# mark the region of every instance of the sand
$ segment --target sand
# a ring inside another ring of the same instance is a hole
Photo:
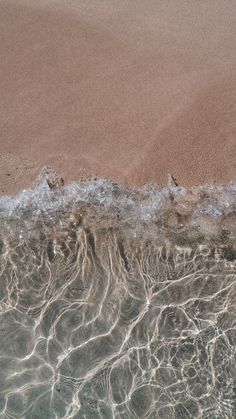
[[[56,0],[2,0],[0,4],[0,41],[1,49],[0,72],[0,194],[12,194],[32,184],[42,167],[46,165],[51,166],[63,176],[66,182],[78,179],[83,172],[89,172],[130,185],[140,185],[146,182],[166,183],[168,173],[174,174],[179,183],[187,186],[209,182],[226,183],[235,179],[236,165],[236,2],[229,0],[216,0],[200,2],[193,0],[170,1],[152,0],[147,1],[116,0]]]

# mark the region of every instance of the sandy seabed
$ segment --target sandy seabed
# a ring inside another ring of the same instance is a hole
[[[63,418],[68,419],[135,419],[139,418],[156,419],[234,419],[236,412],[236,310],[236,185],[232,183],[225,187],[212,185],[187,190],[172,184],[160,190],[150,185],[140,189],[130,189],[106,180],[76,183],[51,189],[42,176],[37,186],[12,198],[0,198],[0,368],[0,418],[51,419]]]

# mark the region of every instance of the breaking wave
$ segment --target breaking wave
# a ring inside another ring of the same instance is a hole
[[[23,191],[14,197],[0,197],[0,418],[74,418],[133,418],[180,418],[199,418],[210,419],[235,418],[236,411],[236,184],[231,182],[228,186],[208,185],[188,189],[178,186],[170,179],[168,186],[161,189],[154,185],[147,185],[141,188],[126,188],[112,181],[100,179],[63,185],[59,178],[45,171],[34,188]]]

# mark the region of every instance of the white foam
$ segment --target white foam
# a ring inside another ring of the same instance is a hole
[[[0,197],[0,218],[14,217],[19,218],[25,211],[29,211],[38,214],[70,209],[82,202],[96,206],[106,211],[117,211],[124,217],[140,219],[147,222],[157,217],[158,213],[168,208],[173,202],[180,201],[182,206],[187,206],[191,205],[195,214],[205,214],[211,217],[216,218],[236,210],[236,183],[230,182],[227,186],[217,185],[204,185],[188,189],[171,184],[163,188],[158,188],[158,186],[149,184],[139,188],[127,188],[112,181],[101,179],[83,182],[73,182],[65,186],[58,187],[54,189],[50,189],[45,177],[39,180],[33,188],[26,189],[14,196],[4,196]]]

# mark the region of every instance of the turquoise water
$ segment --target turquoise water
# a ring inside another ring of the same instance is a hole
[[[180,418],[236,418],[236,185],[232,183],[226,187],[216,186],[204,186],[188,190],[171,184],[162,190],[150,185],[140,189],[127,189],[113,182],[102,180],[77,183],[51,190],[43,178],[34,189],[24,191],[14,198],[0,197],[0,418],[87,418]]]

